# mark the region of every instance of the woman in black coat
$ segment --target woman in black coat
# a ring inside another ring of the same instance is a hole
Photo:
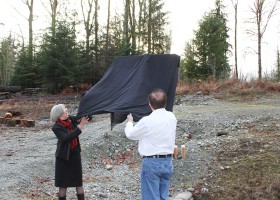
[[[56,158],[55,165],[55,186],[59,187],[59,191],[58,195],[60,200],[66,200],[66,193],[68,187],[76,187],[77,196],[78,200],[84,200],[84,192],[82,178],[82,173],[81,154],[80,156],[81,149],[79,139],[79,135],[81,134],[84,127],[88,122],[88,117],[83,117],[79,119],[75,117],[69,116],[67,109],[63,104],[59,104],[54,106],[51,110],[50,116],[51,120],[56,123],[52,126],[52,130],[58,139],[57,144],[57,148],[55,154]]]

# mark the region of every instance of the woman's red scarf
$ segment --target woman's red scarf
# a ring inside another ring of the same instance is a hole
[[[68,117],[68,119],[64,121],[65,120],[60,120],[59,118],[57,122],[68,129],[69,132],[67,133],[71,133],[74,129],[74,128],[71,123],[71,121]],[[73,149],[78,145],[78,140],[76,136],[71,142],[70,144],[70,148]]]

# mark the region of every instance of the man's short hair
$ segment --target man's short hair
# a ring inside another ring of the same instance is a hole
[[[154,88],[150,94],[149,93],[148,100],[153,109],[165,108],[166,106],[167,100],[167,96],[164,90],[160,89],[161,88],[156,88],[155,90]]]

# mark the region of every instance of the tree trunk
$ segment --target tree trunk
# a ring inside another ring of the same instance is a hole
[[[110,6],[111,8],[110,4],[110,0],[108,0],[108,11],[107,18],[106,33],[106,42],[105,46],[106,44],[105,50],[106,48],[105,59],[105,65],[108,66],[109,64],[109,40],[110,24]]]
[[[88,8],[89,6],[87,13],[85,13],[84,9],[83,0],[81,0],[81,5],[83,17],[84,26],[86,35],[86,48],[87,62],[89,58],[90,48],[90,39],[91,33],[93,26],[91,22],[92,18],[92,14],[93,0],[88,0]]]
[[[151,38],[151,34],[152,30],[151,31],[152,25],[151,26],[152,20],[152,15],[151,17],[152,9],[152,0],[149,0],[149,4],[148,7],[149,5],[148,14],[148,53],[151,53],[151,42],[152,42]]]
[[[98,36],[99,25],[98,20],[98,9],[99,5],[98,4],[98,0],[95,0],[95,9],[94,16],[95,24],[94,29],[95,27],[94,31],[95,35],[95,64],[96,70],[99,66],[99,60],[98,47],[99,43]],[[93,72],[95,71],[93,70],[92,70]],[[94,84],[93,82],[92,84]]]
[[[125,10],[124,15],[123,30],[124,34],[123,36],[124,48],[124,52],[122,52],[126,55],[130,54],[129,53],[129,21],[130,5],[130,0],[126,0],[125,3]]]
[[[280,53],[278,47],[277,49],[277,80],[279,83],[280,79]]]
[[[261,39],[262,39],[259,35],[258,38],[258,79],[261,80],[262,78],[262,70],[261,55]]]
[[[143,29],[144,31],[143,24],[144,24],[143,21],[143,5],[145,0],[138,0],[139,7],[138,28],[138,33],[141,33],[139,34],[138,35],[138,42],[137,42],[138,44],[137,45],[140,50],[140,46],[141,48],[142,46],[141,51],[143,51],[143,47],[144,45],[140,43],[144,41],[143,40],[141,36],[142,35],[143,37]]]
[[[237,26],[238,22],[237,24],[238,20],[238,0],[235,1],[237,2],[233,3],[233,0],[232,1],[234,8],[235,25],[234,30],[235,28],[234,33],[235,31],[234,35],[234,39],[235,53],[234,60],[235,58],[234,71],[234,78],[238,80],[238,66],[237,61],[238,63],[237,54]]]
[[[132,12],[130,16],[131,30],[132,46],[132,54],[136,54],[136,23],[135,8],[135,0],[132,0]]]
[[[0,85],[4,85],[6,86],[10,85],[11,79],[13,75],[13,71],[15,63],[14,48],[14,40],[10,37],[7,38],[2,40],[1,44],[0,45],[1,57],[0,59],[1,63],[0,68]]]
[[[28,7],[29,11],[29,16],[28,20],[29,28],[29,51],[30,59],[33,60],[33,10],[34,0],[26,0],[26,2],[25,2]]]
[[[263,4],[261,3],[258,4],[257,19],[257,30],[258,46],[258,54],[257,52],[258,56],[258,79],[261,80],[262,78],[262,72],[261,55],[261,45],[262,37],[261,30],[262,14],[262,10]]]
[[[51,12],[51,27],[53,37],[55,35],[56,21],[57,14],[58,0],[50,0]]]

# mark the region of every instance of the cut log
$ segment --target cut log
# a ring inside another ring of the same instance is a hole
[[[12,96],[13,95],[9,92],[0,92],[0,98],[1,100],[6,99],[10,99]]]
[[[7,119],[11,119],[12,117],[12,113],[8,112],[5,114],[5,118]]]
[[[14,119],[16,125],[20,125],[21,123],[21,119]]]
[[[35,95],[39,93],[41,90],[41,88],[25,88],[24,91],[25,94],[31,96],[31,95]]]
[[[4,117],[0,117],[0,124],[5,124],[6,123],[6,119]]]
[[[6,124],[8,127],[13,127],[17,124],[15,124],[15,120],[9,119],[7,119]]]
[[[11,93],[21,92],[21,86],[0,86],[0,92],[13,92]]]
[[[17,125],[24,127],[34,127],[35,125],[35,120],[24,119],[14,118],[8,118],[0,117],[0,124],[5,124],[10,127],[13,127]]]
[[[29,120],[25,119],[21,119],[20,126],[27,126],[27,121]]]
[[[27,125],[25,126],[30,127],[34,127],[35,125],[35,120],[27,120]]]
[[[22,115],[22,112],[18,111],[13,111],[9,110],[8,112],[7,110],[7,113],[11,113],[12,115],[12,117],[18,117]]]

